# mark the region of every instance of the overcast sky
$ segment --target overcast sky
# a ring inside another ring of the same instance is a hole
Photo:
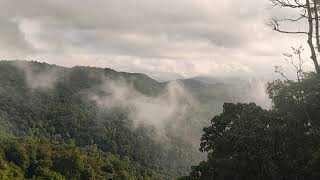
[[[283,35],[270,31],[266,26],[267,20],[275,14],[283,16],[282,12],[268,9],[268,0],[129,0],[0,0],[0,59],[17,59],[34,60],[71,67],[77,65],[108,67],[121,71],[138,72],[145,73],[160,80],[197,76],[265,76],[269,77],[273,75],[274,65],[286,65],[282,53],[286,51],[292,46],[299,46],[302,42],[302,37]]]

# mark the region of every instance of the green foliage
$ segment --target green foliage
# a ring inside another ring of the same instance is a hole
[[[277,111],[285,112],[294,117],[300,121],[306,123],[310,123],[310,127],[316,128],[320,127],[320,123],[319,119],[320,115],[320,100],[319,102],[320,94],[320,80],[317,74],[311,73],[305,75],[306,77],[299,82],[289,81],[284,82],[279,80],[273,82],[268,85],[267,91],[274,104],[274,109],[279,110]]]
[[[268,91],[271,99],[273,100],[274,106],[271,110],[265,110],[253,104],[237,104],[225,103],[223,107],[223,113],[213,118],[210,126],[203,129],[204,133],[201,139],[201,146],[200,151],[208,153],[208,159],[193,167],[190,176],[180,178],[183,179],[211,179],[216,180],[223,179],[252,180],[257,179],[264,180],[273,179],[277,180],[306,179],[319,179],[320,162],[319,153],[320,107],[320,81],[317,76],[313,74],[309,74],[305,78],[298,82],[284,81],[275,81],[269,84]]]
[[[128,113],[122,109],[105,110],[100,108],[87,97],[87,92],[99,92],[98,88],[103,82],[103,76],[116,81],[120,79],[132,85],[138,91],[148,96],[156,95],[163,90],[164,85],[144,75],[118,72],[109,69],[82,67],[66,68],[50,65],[44,63],[17,61],[13,62],[7,61],[0,61],[0,135],[6,136],[29,137],[36,139],[44,137],[50,140],[66,143],[72,142],[79,147],[95,146],[99,150],[117,155],[121,158],[127,157],[131,161],[137,163],[137,169],[147,167],[161,173],[165,177],[170,177],[185,174],[192,163],[198,160],[198,151],[181,150],[192,145],[181,138],[171,136],[170,142],[175,146],[164,146],[154,140],[155,130],[149,127],[134,127],[132,121],[128,117]],[[83,159],[63,153],[54,160],[46,158],[52,155],[51,149],[38,149],[41,153],[31,152],[43,157],[38,163],[55,166],[58,172],[58,164],[61,163],[67,166],[66,162],[70,160],[71,166],[76,169],[66,172],[62,171],[68,167],[60,167],[59,173],[68,178],[74,177],[79,179],[83,176],[98,176],[92,170],[86,169],[86,163],[82,164]],[[26,68],[34,74],[47,74],[51,72],[57,72],[57,78],[52,89],[31,88],[26,73],[21,68],[17,68],[17,64]],[[25,152],[9,147],[14,149],[7,152],[8,158],[22,169],[30,168],[30,175],[38,171],[45,175],[51,172],[46,169],[36,170],[34,159],[38,159],[33,154],[31,159],[27,160]],[[151,173],[143,172],[141,177],[149,177]],[[75,173],[84,168],[86,172],[82,174]]]
[[[16,144],[10,144],[9,147],[8,146],[6,150],[5,148],[5,157],[8,161],[12,162],[23,169],[27,167],[29,165],[29,161],[27,156],[25,152],[21,147]]]
[[[23,176],[23,171],[17,166],[11,162],[6,161],[2,159],[0,159],[0,179],[7,180],[15,179],[19,180],[20,179],[24,179]]]
[[[54,180],[75,179],[156,179],[161,177],[158,174],[148,168],[142,167],[135,163],[124,160],[112,154],[103,152],[92,146],[84,148],[80,148],[71,143],[65,143],[54,141],[49,141],[46,139],[39,140],[20,138],[11,138],[9,139],[2,139],[0,142],[0,150],[6,152],[12,150],[11,154],[3,153],[3,157],[0,161],[0,179],[50,179]],[[14,156],[10,155],[15,154]]]
[[[74,151],[68,152],[68,151],[61,154],[54,160],[54,168],[68,179],[79,179],[81,175],[81,171],[82,173],[84,169],[84,163],[83,159],[78,151]]]
[[[55,180],[65,180],[66,178],[58,172],[56,172],[52,170],[47,167],[38,167],[35,172],[35,175],[32,175],[33,179],[38,179]]]

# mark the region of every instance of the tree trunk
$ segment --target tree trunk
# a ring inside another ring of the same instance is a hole
[[[317,49],[318,53],[320,53],[320,49],[319,34],[319,19],[318,10],[317,3],[318,5],[318,0],[314,0],[314,7],[315,19],[315,23],[316,37],[316,41]]]
[[[313,32],[314,28],[313,23],[312,9],[309,0],[306,0],[306,4],[308,16],[308,21],[309,27],[308,34],[308,38],[307,42],[309,46],[311,53],[311,58],[314,64],[317,74],[320,75],[320,68],[317,60],[317,56],[315,51],[315,47],[314,47],[312,39],[314,33]],[[315,19],[315,21],[318,21],[318,19]]]

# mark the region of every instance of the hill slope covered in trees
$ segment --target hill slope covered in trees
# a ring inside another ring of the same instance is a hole
[[[187,166],[182,164],[194,162],[199,158],[196,150],[186,151],[180,151],[188,148],[191,144],[164,129],[165,142],[161,142],[157,134],[161,133],[150,124],[134,121],[130,114],[133,101],[126,106],[122,106],[125,101],[130,101],[131,95],[120,94],[119,96],[113,95],[125,91],[133,91],[143,98],[153,97],[163,91],[165,85],[141,74],[120,73],[110,69],[80,67],[66,68],[40,63],[35,63],[19,61],[12,62],[2,61],[0,65],[0,108],[1,134],[5,137],[31,137],[35,139],[42,138],[65,143],[73,142],[77,147],[82,148],[96,146],[100,151],[114,154],[120,158],[124,158],[137,163],[141,166],[150,168],[157,172],[161,172],[163,177],[169,177],[177,175],[186,171]],[[105,91],[100,86],[104,84],[117,84],[124,84],[129,87],[113,89],[116,85],[110,87],[112,91]],[[104,99],[104,103],[100,106],[98,101],[109,95],[113,97]],[[120,101],[116,100],[122,96],[130,98]],[[25,166],[22,170],[29,168]]]
[[[166,178],[180,176],[187,173],[191,165],[197,163],[202,159],[198,146],[203,127],[209,124],[209,118],[221,111],[223,102],[245,101],[244,97],[250,97],[250,85],[244,83],[237,89],[242,89],[238,96],[234,95],[235,86],[224,84],[209,84],[193,79],[179,80],[171,82],[158,82],[143,74],[119,72],[107,68],[79,67],[67,68],[44,63],[21,61],[0,61],[0,109],[1,137],[12,144],[16,144],[16,137],[25,145],[16,147],[25,155],[27,165],[21,166],[8,159],[4,145],[2,158],[6,168],[10,167],[30,178],[35,175],[35,170],[30,171],[33,155],[28,155],[30,150],[35,151],[41,139],[46,139],[46,143],[49,149],[56,143],[66,144],[66,146],[74,145],[74,149],[81,154],[82,159],[91,158],[86,156],[87,149],[94,147],[99,155],[104,157],[106,153],[118,161],[122,161],[129,170],[106,172],[101,166],[91,172],[102,178],[101,173],[115,176],[126,174],[137,177],[136,171],[147,173],[149,178],[161,177]],[[50,165],[42,167],[60,177],[68,178],[64,173]],[[56,156],[49,155],[54,165]],[[79,178],[84,173],[84,169],[78,172]],[[20,137],[28,137],[33,140],[24,139]]]

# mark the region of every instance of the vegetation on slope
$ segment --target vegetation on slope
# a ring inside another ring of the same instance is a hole
[[[103,77],[110,79],[121,79],[133,85],[136,90],[148,96],[153,96],[162,91],[164,85],[155,81],[144,75],[137,74],[121,73],[108,69],[82,67],[66,68],[49,65],[44,63],[18,62],[1,61],[0,64],[0,111],[1,135],[6,136],[24,137],[27,136],[37,139],[41,137],[45,137],[52,141],[67,142],[74,141],[75,145],[80,148],[90,146],[96,146],[98,150],[105,152],[109,152],[116,155],[120,158],[125,158],[144,167],[150,168],[157,172],[161,173],[163,177],[170,177],[180,175],[187,172],[191,164],[199,159],[199,153],[194,149],[190,148],[190,143],[177,136],[171,131],[167,131],[165,135],[169,143],[161,143],[156,138],[156,132],[153,127],[145,126],[136,126],[128,116],[128,112],[122,109],[116,108],[106,110],[99,107],[86,96],[87,92],[95,91],[100,92],[95,88],[103,83]],[[54,77],[46,77],[46,75],[54,72]],[[34,73],[32,79],[30,79],[30,73]],[[45,84],[48,82],[52,84]]]
[[[85,148],[78,148],[73,142],[65,143],[54,141],[50,141],[46,139],[41,139],[37,140],[29,138],[3,138],[0,143],[0,179],[50,179],[54,180],[73,179],[151,179],[160,179],[160,176],[153,172],[153,171],[131,161],[127,158],[121,158],[110,153],[105,153],[101,151],[95,146],[89,146]]]

